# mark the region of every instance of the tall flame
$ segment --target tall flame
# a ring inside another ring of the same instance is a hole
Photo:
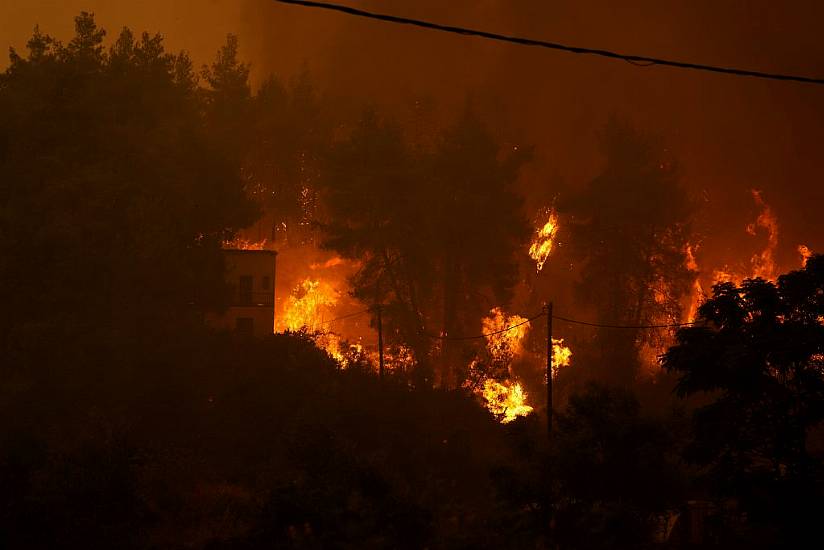
[[[486,334],[487,349],[495,361],[508,363],[513,359],[521,355],[523,351],[523,341],[531,326],[526,318],[516,315],[506,315],[499,306],[490,311],[490,315],[482,320],[483,333]]]
[[[764,250],[750,259],[753,267],[753,277],[758,277],[769,280],[775,280],[776,267],[774,255],[778,245],[778,224],[777,219],[769,205],[765,202],[760,191],[756,190],[751,191],[754,200],[761,210],[755,222],[747,225],[747,232],[751,235],[755,236],[760,228],[767,232],[768,242]]]
[[[536,263],[537,272],[541,271],[545,263],[554,249],[556,236],[559,229],[559,224],[558,215],[553,207],[546,212],[547,220],[541,227],[536,230],[535,236],[529,250],[529,255]]]
[[[802,267],[806,267],[808,260],[814,255],[811,249],[805,245],[801,244],[796,248],[801,256],[802,263]]]
[[[571,364],[572,349],[564,345],[564,339],[557,339],[553,338],[553,360],[552,364],[553,368],[553,378],[557,377],[558,373],[562,367],[567,367]]]
[[[690,303],[687,315],[687,322],[693,322],[697,317],[697,313],[701,302],[706,296],[704,289],[699,276],[696,276],[693,282],[692,291],[690,299]],[[687,269],[697,274],[699,273],[699,267],[696,256],[698,245],[687,242],[685,249],[685,265]]]
[[[765,231],[767,235],[767,243],[762,251],[753,255],[750,260],[751,269],[734,269],[727,265],[713,271],[712,280],[713,284],[724,282],[730,282],[740,285],[746,278],[762,278],[769,281],[775,281],[778,269],[775,260],[775,253],[778,247],[779,227],[777,219],[771,208],[765,201],[760,190],[751,190],[752,196],[760,211],[756,219],[745,227],[747,233],[755,237],[760,231]]]
[[[517,315],[508,315],[500,308],[496,306],[482,322],[483,331],[486,336],[486,347],[493,362],[506,369],[508,377],[501,381],[487,377],[477,393],[483,399],[487,409],[504,423],[510,422],[519,416],[526,416],[534,410],[528,403],[528,396],[510,368],[513,362],[525,354],[524,341],[531,327],[529,320]],[[564,345],[564,339],[552,339],[553,377],[556,377],[560,369],[570,365],[573,350]],[[470,368],[477,366],[476,360]]]
[[[283,316],[283,322],[286,329],[292,331],[297,331],[304,328],[314,331],[321,329],[323,321],[322,314],[337,304],[338,294],[330,285],[319,280],[307,278],[294,289],[289,297]]]
[[[500,307],[495,307],[482,321],[482,328],[486,338],[486,347],[494,363],[505,366],[509,373],[509,379],[500,382],[488,377],[479,392],[489,411],[504,423],[510,422],[519,416],[529,415],[533,409],[527,402],[527,395],[520,383],[515,381],[509,368],[514,360],[523,354],[523,342],[531,326],[527,319],[517,315],[506,315]]]

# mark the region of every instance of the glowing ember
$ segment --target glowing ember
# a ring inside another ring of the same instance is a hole
[[[536,261],[537,272],[541,271],[544,265],[554,248],[555,240],[559,227],[559,222],[557,214],[553,208],[547,211],[548,220],[537,230],[529,251],[529,256]]]
[[[328,284],[308,277],[298,287],[294,289],[289,297],[283,316],[283,322],[286,330],[297,331],[305,328],[313,332],[321,329],[323,321],[322,315],[337,303],[339,293]]]
[[[487,405],[488,410],[497,417],[499,417],[502,423],[508,423],[520,416],[525,416],[529,414],[533,411],[532,407],[526,404],[527,399],[527,395],[520,384],[507,381],[500,383],[494,380],[488,379],[483,384],[482,395]]]

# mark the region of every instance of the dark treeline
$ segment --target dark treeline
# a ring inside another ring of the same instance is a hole
[[[67,45],[35,30],[25,55],[12,50],[10,66],[0,76],[0,488],[0,546],[6,548],[734,548],[817,547],[816,519],[824,510],[824,437],[824,255],[773,282],[758,279],[718,285],[699,310],[699,323],[670,334],[601,329],[588,333],[579,364],[560,375],[562,398],[551,442],[540,413],[502,425],[462,388],[473,343],[433,345],[432,335],[475,334],[492,306],[511,303],[522,275],[518,255],[530,237],[529,217],[517,183],[531,150],[501,143],[470,104],[441,130],[423,110],[403,124],[370,108],[353,117],[315,90],[307,73],[287,83],[272,77],[255,90],[232,36],[211,64],[197,72],[187,55],[167,53],[160,37],[123,31],[107,48],[92,15],[82,14]],[[570,221],[568,257],[579,263],[574,302],[597,313],[597,322],[636,325],[676,321],[695,273],[684,266],[694,207],[662,145],[619,121],[611,121],[602,135],[605,163],[599,177],[557,202]],[[302,331],[250,341],[206,329],[201,315],[227,305],[221,244],[256,222],[281,246],[315,243],[363,265],[351,282],[353,294],[366,304],[384,303],[388,342],[408,345],[416,367],[380,381],[368,366],[354,361],[345,371]],[[642,388],[637,384],[641,349],[670,339],[661,374]],[[537,308],[541,297],[529,296],[525,305]]]

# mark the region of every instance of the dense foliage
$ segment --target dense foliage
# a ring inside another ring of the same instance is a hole
[[[688,450],[688,459],[706,467],[713,490],[720,495],[737,499],[743,511],[767,532],[756,535],[762,540],[805,540],[815,529],[815,518],[820,516],[824,499],[824,455],[821,451],[821,427],[824,418],[824,255],[809,258],[804,269],[781,276],[776,283],[759,279],[747,280],[740,286],[725,282],[714,287],[712,297],[701,306],[699,314],[703,324],[678,331],[677,343],[664,355],[663,366],[679,375],[677,390],[683,396],[702,393],[712,396],[712,402],[696,411],[695,439]]]
[[[514,187],[519,169],[529,155],[521,151],[503,151],[493,136],[468,109],[456,124],[436,138],[434,147],[425,149],[412,147],[399,127],[368,111],[347,139],[333,149],[323,184],[329,209],[325,246],[363,262],[363,268],[353,282],[355,294],[367,303],[386,303],[388,316],[403,341],[411,344],[421,365],[418,384],[431,385],[434,380],[429,370],[433,345],[432,334],[455,336],[478,332],[482,317],[496,304],[507,303],[519,269],[514,255],[530,234],[520,198]],[[461,351],[445,343],[438,357],[437,379],[443,387],[454,387],[464,379],[452,369]]]
[[[573,218],[571,255],[583,263],[575,292],[581,305],[592,308],[599,323],[632,326],[665,324],[681,321],[681,299],[689,290],[696,273],[687,268],[686,251],[690,234],[691,202],[678,177],[677,167],[661,142],[645,135],[624,122],[613,119],[606,126],[601,137],[605,162],[600,174],[581,191],[565,201],[564,207]],[[589,367],[598,379],[626,385],[632,384],[638,373],[640,346],[645,343],[660,344],[654,338],[662,336],[654,331],[604,329],[597,331],[594,347],[597,351]]]
[[[19,330],[53,330],[61,319],[130,326],[146,322],[177,322],[193,303],[203,306],[220,304],[223,282],[220,243],[232,230],[250,224],[256,210],[243,191],[237,165],[207,137],[200,92],[188,57],[165,53],[160,36],[144,35],[138,39],[125,29],[107,51],[102,45],[105,34],[87,13],[77,18],[75,36],[66,46],[35,30],[25,58],[12,51],[10,67],[0,76],[0,274],[0,301],[4,303],[3,335],[23,338]]]

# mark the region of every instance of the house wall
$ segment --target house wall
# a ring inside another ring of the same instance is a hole
[[[221,330],[244,332],[248,331],[257,338],[273,334],[275,322],[275,293],[276,253],[268,250],[226,250],[226,278],[230,288],[229,308],[222,314],[213,313],[206,316],[206,321],[209,326]]]

